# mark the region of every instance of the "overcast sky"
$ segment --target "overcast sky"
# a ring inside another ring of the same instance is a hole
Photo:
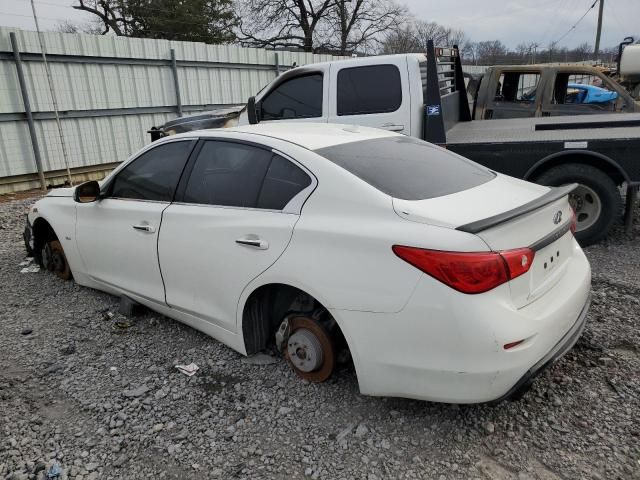
[[[519,43],[538,42],[542,47],[563,36],[591,6],[592,0],[402,0],[418,18],[439,23],[464,30],[468,37],[476,41],[500,39],[511,49]],[[627,35],[640,35],[640,0],[605,0],[602,47],[615,46]],[[50,30],[63,20],[78,22],[86,21],[91,15],[71,8],[75,0],[35,0],[36,7],[42,30]],[[17,27],[25,29],[34,29],[34,25],[29,0],[0,0],[0,25]],[[578,26],[561,40],[560,45],[572,47],[584,42],[594,43],[597,14],[597,6],[591,10]]]

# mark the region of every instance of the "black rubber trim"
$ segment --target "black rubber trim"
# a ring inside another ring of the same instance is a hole
[[[591,301],[591,295],[590,293],[576,321],[570,329],[552,349],[546,355],[527,371],[505,395],[488,403],[496,404],[512,397],[516,397],[525,392],[530,388],[535,378],[547,368],[552,365],[569,351],[575,344],[581,335],[585,327],[586,323],[587,315]]]
[[[546,236],[529,246],[530,249],[534,251],[538,251],[551,244],[559,239],[565,235],[571,228],[571,221],[566,223]]]
[[[578,187],[578,184],[575,183],[559,187],[551,187],[550,191],[530,202],[508,211],[480,220],[456,227],[456,230],[474,234],[478,233],[543,207],[571,193],[574,189]]]
[[[607,120],[609,121],[595,122],[584,122],[562,123],[548,123],[536,124],[534,128],[537,131],[568,130],[589,129],[612,128],[623,128],[640,126],[640,120]]]

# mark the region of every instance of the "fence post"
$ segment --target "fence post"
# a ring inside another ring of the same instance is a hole
[[[35,125],[32,113],[26,84],[22,67],[22,61],[20,55],[16,36],[14,32],[10,32],[10,39],[13,51],[20,87],[23,102],[29,130],[32,146],[40,183],[42,191],[46,191],[46,182],[42,165],[40,151],[35,128]]]
[[[175,55],[175,51],[173,48],[170,50],[171,60],[171,66],[173,75],[177,107],[177,112],[179,117],[183,116],[182,104],[181,99],[179,84],[178,76],[176,59]]]
[[[275,65],[276,75],[279,76],[281,72],[280,71],[280,67],[279,56],[278,52],[275,52]]]

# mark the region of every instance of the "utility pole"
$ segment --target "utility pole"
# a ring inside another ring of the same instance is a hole
[[[599,0],[599,7],[598,18],[596,38],[595,42],[594,57],[596,60],[599,53],[600,45],[601,34],[603,15],[604,4],[604,0]]]

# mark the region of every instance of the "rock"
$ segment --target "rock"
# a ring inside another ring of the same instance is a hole
[[[336,435],[336,441],[339,443],[343,441],[351,432],[352,431],[354,426],[353,424],[349,424],[348,426],[341,431]]]
[[[24,336],[29,335],[33,332],[33,329],[30,327],[26,327],[22,329],[20,333]]]
[[[254,355],[242,358],[240,362],[251,365],[259,365],[261,366],[275,364],[278,360],[274,357],[263,353],[259,353]]]
[[[359,438],[360,438],[364,437],[368,432],[369,434],[369,429],[366,424],[362,423],[360,423],[357,427],[355,432],[355,436]]]
[[[278,413],[279,416],[283,416],[287,415],[293,411],[293,408],[283,406],[279,408]]]
[[[485,422],[483,425],[484,430],[488,433],[491,434],[493,434],[495,430],[495,426],[494,423],[490,422]]]
[[[146,385],[142,385],[138,387],[133,389],[128,390],[124,390],[122,393],[123,396],[129,398],[133,398],[140,397],[147,393],[150,389]]]
[[[390,449],[390,443],[387,439],[383,439],[380,444],[381,448],[386,449],[386,450]]]

